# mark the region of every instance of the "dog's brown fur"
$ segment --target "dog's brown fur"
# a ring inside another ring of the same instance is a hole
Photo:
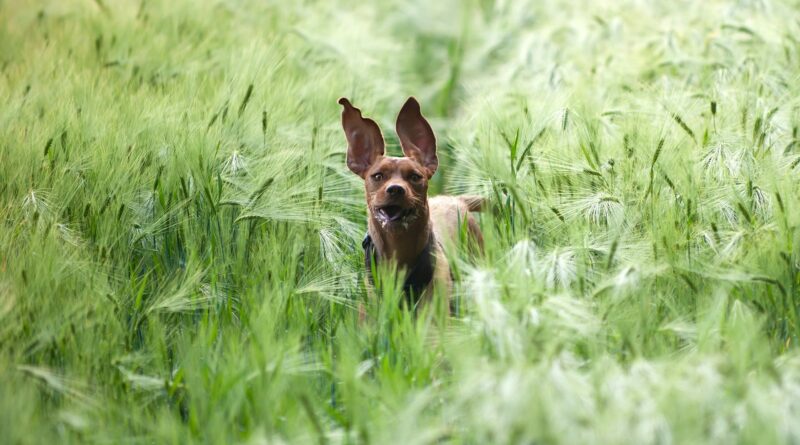
[[[470,238],[481,248],[483,243],[481,231],[469,211],[479,211],[482,204],[481,198],[447,196],[427,197],[428,183],[438,168],[435,136],[429,124],[421,114],[419,103],[411,96],[402,108],[397,118],[396,129],[405,157],[384,157],[384,141],[378,126],[373,120],[363,118],[360,111],[345,98],[338,100],[343,107],[342,124],[348,142],[347,165],[350,170],[364,179],[368,212],[368,233],[373,242],[378,258],[383,261],[394,261],[401,270],[410,270],[428,245],[433,234],[432,253],[435,257],[434,277],[420,297],[422,302],[431,298],[434,284],[442,286],[449,297],[452,284],[449,265],[441,244],[454,242],[458,237],[460,225],[466,223]]]

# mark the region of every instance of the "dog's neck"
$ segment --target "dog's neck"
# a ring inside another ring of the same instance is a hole
[[[393,228],[385,228],[370,211],[368,223],[368,230],[380,258],[387,261],[394,260],[400,267],[411,268],[428,244],[432,233],[432,228],[430,222],[427,200],[419,210],[416,218],[405,226]]]

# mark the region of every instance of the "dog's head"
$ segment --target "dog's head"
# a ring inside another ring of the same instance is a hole
[[[419,103],[411,96],[403,106],[397,118],[396,129],[405,157],[394,157],[384,156],[384,141],[378,126],[373,120],[363,118],[359,109],[355,108],[345,97],[338,101],[344,108],[342,114],[342,123],[348,143],[347,158],[347,165],[350,170],[364,179],[369,210],[373,218],[385,229],[406,228],[421,216],[427,214],[427,194],[428,182],[437,170],[438,164],[435,136],[430,126],[421,113]]]

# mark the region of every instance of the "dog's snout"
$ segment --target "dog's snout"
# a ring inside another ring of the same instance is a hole
[[[403,187],[399,185],[393,184],[394,185],[389,185],[386,190],[387,193],[391,196],[399,197],[404,195],[405,191]]]

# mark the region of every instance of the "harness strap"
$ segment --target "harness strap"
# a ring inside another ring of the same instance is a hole
[[[415,260],[406,277],[403,284],[403,293],[414,303],[416,303],[421,294],[433,279],[436,261],[433,251],[435,240],[431,232],[428,242],[423,250]],[[367,234],[362,243],[365,254],[365,266],[370,283],[374,284],[372,271],[372,264],[378,265],[379,256],[371,236]]]

